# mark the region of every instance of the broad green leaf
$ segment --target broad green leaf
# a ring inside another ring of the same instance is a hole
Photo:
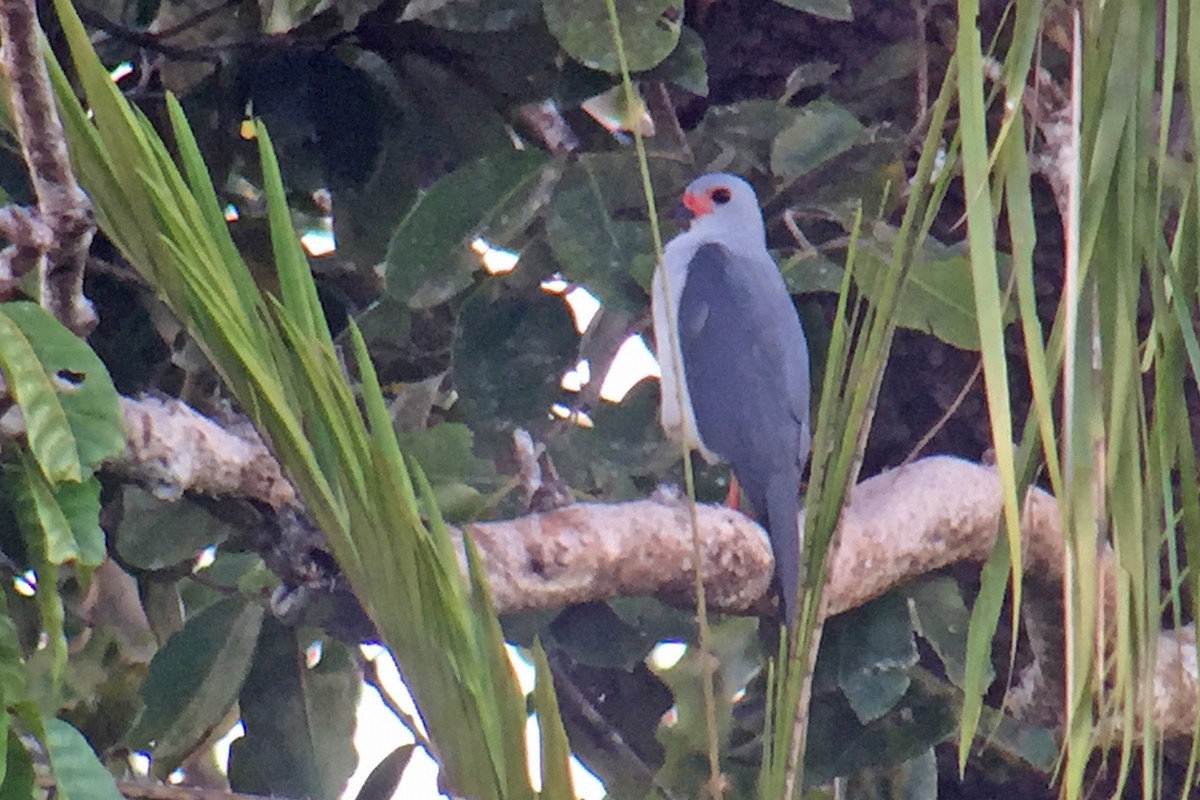
[[[7,745],[3,783],[0,783],[0,800],[27,800],[34,795],[36,778],[31,756],[16,730],[8,726]]]
[[[485,465],[473,454],[474,434],[468,426],[460,423],[442,423],[435,426],[397,433],[397,438],[402,450],[408,457],[416,460],[433,486],[451,481],[469,479],[478,473]]]
[[[577,605],[564,609],[550,625],[555,644],[572,660],[581,666],[616,668],[628,671],[643,661],[657,642],[643,631],[625,622],[606,603],[596,602]]]
[[[864,128],[854,115],[843,107],[828,101],[817,101],[803,107],[794,121],[779,133],[772,143],[770,160],[772,173],[788,181],[811,172],[858,143],[864,135]]]
[[[6,753],[3,763],[0,763],[0,798],[3,798],[3,786],[7,779],[8,775],[8,761],[9,757],[13,757],[19,762],[15,765],[19,773],[21,767],[20,760],[29,761],[28,753],[14,753],[11,748],[12,741],[11,738],[16,732],[11,724],[10,711],[5,707],[0,709],[0,730],[8,731],[10,735],[10,747]],[[18,739],[17,744],[21,745]]]
[[[685,25],[681,30],[679,43],[666,59],[651,70],[644,76],[646,80],[659,80],[673,84],[684,90],[703,97],[708,95],[709,87],[706,51],[703,40],[698,33]]]
[[[920,754],[891,768],[867,769],[852,775],[844,784],[847,795],[852,797],[873,795],[883,786],[887,787],[887,796],[893,800],[938,800],[938,769],[934,749],[930,747]]]
[[[546,238],[563,273],[571,280],[585,286],[608,307],[639,314],[645,308],[645,292],[630,274],[637,257],[650,255],[650,272],[653,267],[653,245],[637,166],[630,153],[596,153],[582,156],[565,171],[552,197],[546,222]],[[654,184],[675,193],[685,184],[691,169],[676,162],[658,159],[650,163]]]
[[[38,305],[28,302],[15,302],[0,305],[0,368],[24,415],[30,448],[47,478],[54,482],[80,480],[103,459],[119,453],[124,446],[123,427],[115,390],[102,363],[90,348]]]
[[[523,193],[532,189],[547,163],[546,157],[538,152],[510,150],[484,157],[445,176],[418,197],[396,228],[387,251],[387,297],[400,300],[412,308],[426,308],[446,301],[470,285],[474,274],[480,269],[480,259],[470,248],[474,238],[485,233],[486,227],[510,224],[505,215],[521,214]],[[521,228],[528,218],[522,217]]]
[[[345,645],[326,639],[320,662],[314,667],[306,666],[304,647],[295,632],[269,617],[263,624],[258,649],[239,698],[245,735],[233,743],[230,751],[229,774],[231,785],[238,792],[329,800],[335,800],[357,762],[353,739],[360,680],[352,659],[346,657]]]
[[[720,160],[729,162],[725,169],[740,174],[746,174],[755,171],[769,171],[772,146],[777,136],[798,118],[800,110],[767,100],[749,100],[744,102],[710,107],[703,120],[689,138],[698,163],[707,163]]]
[[[124,449],[124,424],[118,402],[118,396],[106,369],[92,349],[36,304],[27,302],[14,302],[0,306],[0,314],[17,326],[29,341],[44,373],[53,383],[58,402],[64,411],[81,467],[90,472],[103,460],[118,454]]]
[[[136,486],[126,486],[121,489],[120,507],[121,515],[114,531],[114,546],[123,563],[140,569],[159,570],[172,567],[194,558],[197,553],[207,547],[219,544],[236,531],[232,525],[216,517],[204,506],[185,498],[177,501],[162,500]]]
[[[237,698],[249,669],[263,616],[261,604],[234,596],[220,600],[189,619],[181,630],[169,639],[152,660],[141,693],[147,708],[130,737],[130,745],[144,747],[151,744],[156,773],[165,776],[205,738],[225,716]]]
[[[526,26],[539,19],[541,7],[540,0],[414,0],[405,5],[402,20],[418,20],[433,27],[470,33],[505,32]]]
[[[966,350],[979,350],[979,327],[971,264],[968,255],[928,239],[911,268],[895,312],[896,325],[929,333],[951,345]],[[859,287],[869,298],[876,300],[879,283],[892,268],[889,254],[895,239],[895,230],[881,222],[875,224],[872,239],[865,241],[859,255],[865,262],[855,275]],[[1005,325],[1014,318],[1014,308],[1009,305],[1002,309],[1001,318]],[[1007,271],[1007,262],[997,255],[996,262],[1001,270]]]
[[[612,73],[620,71],[613,40],[614,32],[606,4],[589,0],[543,0],[543,10],[547,25],[562,47],[571,57],[590,68]],[[615,0],[619,29],[630,71],[637,72],[648,70],[663,61],[674,49],[679,39],[684,11],[683,3],[676,0]]]
[[[45,743],[56,785],[57,797],[67,800],[121,800],[121,796],[110,773],[106,769],[81,733],[65,721],[53,718],[45,718],[46,739]]]
[[[17,629],[13,620],[4,608],[5,613],[0,614],[0,694],[6,707],[10,707],[27,698],[26,675],[23,665],[22,650]]]
[[[891,710],[909,689],[910,679],[907,671],[917,663],[918,656],[905,602],[899,595],[892,593],[844,614],[839,621],[836,639],[838,656],[837,682],[857,716],[864,723],[872,722]]]
[[[837,293],[840,289],[844,273],[842,266],[818,252],[802,253],[798,252],[788,257],[776,258],[789,292],[794,295],[820,292]]]
[[[15,508],[20,526],[27,542],[35,544],[35,550],[51,564],[57,565],[76,560],[81,554],[71,530],[70,523],[54,495],[54,490],[43,474],[26,456],[11,472],[15,493]]]
[[[782,5],[817,16],[838,21],[850,21],[854,19],[852,9],[849,0],[775,0]]]
[[[105,533],[99,522],[101,507],[100,498],[101,486],[99,481],[93,477],[81,483],[65,483],[55,489],[55,499],[67,520],[78,550],[78,564],[88,567],[97,567],[107,558]]]
[[[921,682],[915,682],[887,715],[864,726],[842,696],[835,694],[813,696],[809,725],[815,734],[809,738],[804,777],[806,786],[820,785],[840,776],[846,776],[864,768],[898,765],[922,754],[932,746],[941,743],[954,732],[957,722],[953,695],[932,691]]]
[[[547,443],[557,469],[567,482],[577,488],[584,488],[594,482],[605,483],[605,477],[615,479],[621,476],[654,474],[679,458],[679,450],[665,439],[658,421],[659,381],[645,380],[632,388],[619,404],[602,401],[588,412],[594,424],[590,429],[575,425]]]
[[[1050,774],[1055,768],[1061,754],[1056,732],[1050,728],[1031,725],[1026,721],[1016,719],[1009,714],[988,709],[988,716],[994,716],[993,720],[985,719],[984,726],[988,732],[991,740],[999,749],[1016,755],[1043,773]]]
[[[514,425],[527,425],[545,419],[552,404],[561,399],[560,377],[574,362],[578,339],[570,314],[560,298],[546,294],[531,298],[502,296],[493,299],[486,290],[481,290],[465,304],[461,313],[453,358],[455,379],[465,420],[478,436],[489,431],[498,431],[508,438]]]
[[[105,558],[105,535],[98,522],[100,484],[94,477],[80,483],[68,483],[52,486],[30,458],[22,457],[19,464],[6,471],[14,491],[12,498],[19,522],[25,535],[37,537],[40,550],[51,564],[58,565],[73,561],[84,567],[97,567]]]
[[[961,688],[963,683],[970,613],[965,604],[958,584],[950,577],[938,576],[912,584],[901,590],[908,600],[914,630],[929,643],[941,660],[949,680]],[[993,676],[989,670],[985,677],[985,682],[990,683]]]
[[[0,368],[15,400],[22,409],[26,424],[29,446],[48,479],[53,481],[79,480],[82,475],[78,454],[66,416],[55,390],[53,379],[39,362],[32,342],[10,316],[11,308],[7,305],[0,307]]]

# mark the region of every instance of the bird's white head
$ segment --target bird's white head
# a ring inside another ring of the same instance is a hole
[[[682,203],[691,218],[688,237],[720,241],[728,245],[743,242],[750,246],[765,248],[765,228],[757,196],[750,184],[738,176],[727,173],[712,173],[701,176],[690,183],[683,194]]]

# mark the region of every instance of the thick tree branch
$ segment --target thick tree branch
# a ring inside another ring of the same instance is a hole
[[[471,524],[464,529],[481,551],[497,608],[504,613],[645,593],[686,604],[692,596],[692,551],[688,512],[680,497],[659,497],[620,504],[580,504],[519,518]],[[877,475],[856,486],[842,515],[838,546],[830,561],[826,597],[830,615],[849,610],[922,575],[962,561],[981,563],[991,553],[998,529],[1002,493],[995,469],[946,456],[933,456]],[[255,498],[278,509],[298,502],[269,452],[250,428],[233,433],[176,401],[124,399],[128,448],[107,466],[175,497],[187,491]],[[1057,502],[1036,487],[1027,493],[1022,519],[1022,554],[1026,585],[1024,619],[1038,663],[1009,703],[1016,712],[1036,715],[1048,708],[1047,721],[1056,718],[1061,694],[1064,542]],[[725,507],[702,505],[699,513],[709,607],[725,613],[760,613],[770,608],[769,584],[774,564],[766,534],[750,519]],[[1195,636],[1190,628],[1159,635],[1153,729],[1165,736],[1189,734],[1197,717],[1197,673]],[[1104,620],[1116,620],[1115,575],[1121,567],[1107,546],[1097,553]]]
[[[482,553],[494,601],[501,613],[609,599],[622,595],[654,595],[686,603],[693,595],[693,552],[687,506],[677,497],[612,504],[580,504],[510,520],[470,524],[465,530]],[[750,518],[722,506],[702,506],[699,512],[707,598],[712,609],[738,614],[767,609],[766,597],[773,568],[773,557],[764,532]]]
[[[12,243],[0,255],[0,298],[11,294],[22,275],[37,266],[40,272],[40,303],[73,332],[83,335],[92,330],[97,320],[94,310],[83,294],[83,275],[95,229],[91,204],[75,179],[40,44],[39,29],[34,0],[6,0],[0,3],[0,31],[3,35],[0,61],[11,89],[11,104],[16,132],[37,201],[36,209],[0,208],[0,233]]]
[[[106,469],[143,485],[164,499],[177,499],[187,492],[256,499],[278,509],[298,502],[291,484],[284,478],[276,461],[251,425],[244,421],[235,426],[223,427],[179,400],[144,397],[136,399],[122,397],[121,405],[126,431],[126,447],[123,454],[105,463]]]

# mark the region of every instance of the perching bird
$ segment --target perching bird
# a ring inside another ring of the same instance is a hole
[[[707,174],[691,182],[681,200],[691,219],[690,227],[668,242],[653,280],[652,306],[657,352],[661,370],[661,423],[670,438],[682,439],[711,463],[721,461],[730,464],[760,522],[768,529],[774,554],[784,622],[791,623],[795,615],[800,552],[798,517],[800,476],[809,451],[809,358],[804,332],[778,267],[767,250],[764,223],[755,192],[747,182],[732,174]],[[682,383],[683,408],[677,388]]]

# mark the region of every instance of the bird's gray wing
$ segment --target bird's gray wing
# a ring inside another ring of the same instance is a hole
[[[754,483],[764,487],[768,476],[786,468],[798,468],[807,456],[809,387],[807,347],[799,320],[774,263],[764,253],[762,261],[737,256],[719,244],[707,244],[698,248],[689,266],[678,309],[679,342],[698,433],[707,447],[733,466],[754,504],[764,502]]]
[[[775,265],[765,252],[759,257],[739,257],[718,244],[700,246],[690,263],[678,310],[679,340],[686,382],[698,433],[707,448],[730,463],[754,510],[771,535],[785,621],[790,621],[795,613],[799,567],[798,494],[801,469],[807,457],[809,385],[807,344],[795,309]]]

